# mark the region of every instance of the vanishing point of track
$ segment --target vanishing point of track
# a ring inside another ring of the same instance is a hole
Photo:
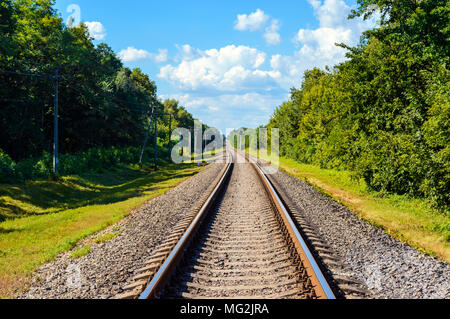
[[[223,155],[228,159],[223,169],[206,194],[200,199],[198,204],[175,229],[134,278],[135,282],[125,288],[125,293],[116,297],[145,299],[158,298],[168,299],[179,298],[194,298],[289,299],[334,299],[335,297],[330,287],[273,186],[257,163],[249,160],[233,161],[244,156],[239,153],[228,152]]]

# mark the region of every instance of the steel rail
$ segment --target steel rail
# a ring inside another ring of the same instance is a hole
[[[294,247],[305,269],[316,295],[320,299],[336,299],[334,294],[304,239],[298,230],[282,200],[260,165],[254,160],[250,161],[250,156],[244,153],[244,155],[252,165],[256,171],[275,210],[279,215]],[[140,294],[139,299],[149,299],[156,298],[165,286],[169,278],[176,268],[184,253],[217,197],[225,185],[234,164],[233,152],[229,152],[229,162],[221,178],[201,208],[196,216],[162,265],[152,279],[144,291]]]
[[[257,172],[263,183],[269,196],[277,211],[281,216],[295,247],[314,287],[317,297],[321,299],[336,299],[336,298],[332,290],[304,239],[295,225],[287,209],[283,203],[274,187],[259,164],[255,160],[250,161],[250,155],[245,154],[249,161],[253,166]]]
[[[166,281],[174,271],[178,263],[182,257],[185,250],[188,246],[193,236],[198,229],[202,221],[211,207],[221,190],[225,185],[225,180],[229,177],[233,164],[233,157],[231,152],[229,152],[229,156],[230,160],[223,175],[206,201],[202,206],[198,213],[188,228],[180,239],[158,271],[152,279],[147,287],[140,295],[138,299],[151,299],[156,298],[165,285]]]

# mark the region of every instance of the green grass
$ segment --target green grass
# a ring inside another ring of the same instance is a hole
[[[101,235],[94,239],[94,242],[97,244],[103,243],[111,240],[115,238],[120,235],[117,233],[108,233]]]
[[[56,182],[50,181],[35,181],[20,185],[0,185],[0,215],[4,219],[0,224],[0,297],[12,296],[26,287],[31,273],[40,265],[54,259],[59,253],[72,249],[80,240],[114,224],[129,214],[132,210],[154,197],[164,193],[185,179],[197,173],[202,168],[192,164],[165,164],[156,172],[149,167],[122,166],[101,174],[88,174],[65,177]],[[102,241],[108,240],[106,236],[97,240]]]
[[[209,162],[218,158],[219,157],[221,157],[224,150],[224,148],[220,148],[215,150],[202,153],[201,154],[191,153],[191,160],[187,160],[183,163],[191,163],[198,164],[199,162],[204,164],[205,162]]]
[[[299,163],[292,159],[281,157],[279,161],[280,169],[295,177],[306,181],[321,192],[330,196],[356,213],[358,217],[382,229],[390,235],[428,254],[450,263],[450,216],[446,214],[433,209],[431,203],[426,200],[397,195],[392,195],[375,192],[369,190],[364,180],[356,178],[352,172],[323,169],[317,166]],[[260,155],[265,159],[275,163],[277,159]],[[252,151],[252,155],[256,156],[256,152]]]

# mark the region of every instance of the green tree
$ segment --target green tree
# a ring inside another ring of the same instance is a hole
[[[332,72],[315,69],[306,72],[301,88],[292,90],[290,101],[282,104],[275,112],[268,126],[280,128],[282,154],[290,156],[306,163],[312,163],[329,168],[351,169],[363,177],[371,188],[379,191],[428,197],[444,210],[450,205],[449,137],[449,54],[450,2],[438,0],[359,0],[357,9],[353,11],[351,18],[359,16],[367,19],[377,13],[381,13],[380,27],[366,32],[357,48],[339,44],[348,50],[347,61],[336,66]]]

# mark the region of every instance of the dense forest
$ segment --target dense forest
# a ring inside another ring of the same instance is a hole
[[[28,168],[29,172],[22,174],[24,178],[48,174],[53,146],[53,123],[55,87],[58,82],[59,147],[61,154],[73,154],[83,152],[85,156],[96,156],[107,149],[116,148],[110,155],[117,157],[122,147],[136,147],[132,150],[125,150],[124,160],[139,160],[138,146],[142,145],[152,111],[167,114],[158,118],[158,140],[168,144],[170,114],[172,118],[171,127],[193,127],[194,119],[177,101],[169,100],[163,103],[158,100],[156,84],[139,69],[131,70],[125,67],[109,46],[103,43],[95,45],[85,25],[67,27],[53,7],[54,0],[1,0],[0,5],[0,132],[0,181],[7,181]],[[63,156],[61,160],[66,160],[65,173],[76,169],[67,170],[69,159]]]
[[[277,108],[267,127],[280,129],[280,154],[304,163],[319,165],[323,168],[350,170],[363,177],[371,189],[385,193],[406,194],[412,196],[429,198],[438,207],[444,210],[450,206],[450,84],[449,80],[450,44],[450,2],[446,0],[357,0],[358,6],[349,18],[362,17],[367,19],[376,13],[381,14],[380,28],[365,32],[357,48],[341,45],[348,50],[347,61],[327,70],[312,69],[306,72],[300,88],[291,90],[291,99]]]

